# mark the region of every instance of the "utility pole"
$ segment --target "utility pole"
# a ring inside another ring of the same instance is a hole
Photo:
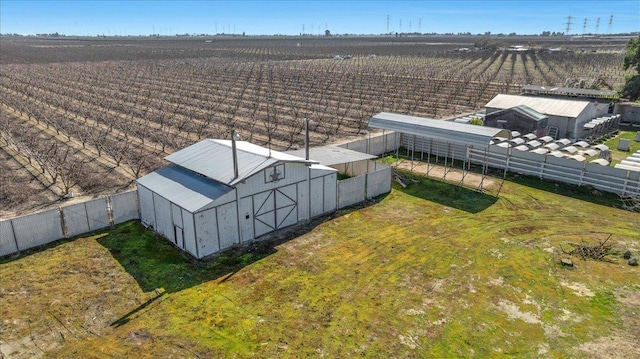
[[[388,14],[387,13],[386,21],[386,25],[387,33],[389,33],[390,16],[389,14]]]
[[[565,35],[567,35],[568,36],[571,29],[571,21],[573,18],[572,16],[568,16],[567,19],[568,19],[566,25],[566,30]]]

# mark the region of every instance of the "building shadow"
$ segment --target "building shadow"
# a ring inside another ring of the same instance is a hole
[[[394,182],[394,189],[413,196],[463,211],[471,213],[478,213],[488,208],[497,202],[498,197],[472,189],[458,185],[433,179],[426,177],[413,174],[409,172],[401,171],[406,180],[402,182],[406,184],[406,188]]]
[[[98,243],[105,247],[135,281],[144,292],[151,292],[171,294],[213,280],[221,279],[225,282],[241,269],[266,257],[276,252],[279,244],[286,242],[310,231],[322,221],[316,220],[309,223],[274,232],[267,236],[261,237],[258,241],[226,250],[220,253],[201,260],[196,259],[174,246],[170,241],[147,229],[137,221],[132,221],[121,224],[104,236],[98,239]]]

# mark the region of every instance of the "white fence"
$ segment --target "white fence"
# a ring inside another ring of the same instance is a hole
[[[371,135],[367,138],[362,139],[340,145],[338,147],[346,148],[351,150],[378,156],[390,152],[395,151],[400,145],[400,133],[391,132],[387,132],[380,135]]]
[[[370,199],[382,194],[389,192],[391,188],[392,174],[392,168],[383,164],[372,162],[375,167],[374,171],[355,177],[338,181],[338,208],[341,209],[361,202],[366,199]]]
[[[139,218],[137,191],[130,191],[71,205],[6,220],[0,222],[0,257],[45,244],[64,238],[69,238],[130,220]]]
[[[522,174],[534,176],[544,179],[584,186],[592,186],[597,189],[618,194],[640,194],[640,172],[626,170],[568,159],[522,151],[492,146],[491,151],[485,152],[480,150],[470,149],[468,154],[470,163],[481,164],[485,161],[488,166]]]

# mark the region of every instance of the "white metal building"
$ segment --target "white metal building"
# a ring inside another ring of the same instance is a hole
[[[238,244],[248,242],[275,230],[294,225],[320,215],[334,211],[337,207],[337,183],[336,170],[302,158],[274,151],[244,141],[236,141],[235,161],[232,141],[206,139],[166,157],[171,164],[141,178],[137,181],[142,223],[167,238],[178,247],[199,259]]]
[[[608,111],[608,104],[602,104],[595,101],[560,99],[555,98],[526,96],[499,94],[485,105],[487,115],[494,112],[511,108],[522,105],[528,106],[536,111],[549,117],[549,134],[556,138],[577,138],[582,137],[585,131],[584,126],[586,123],[595,118],[606,115]]]

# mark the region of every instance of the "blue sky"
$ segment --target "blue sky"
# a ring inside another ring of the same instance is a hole
[[[567,16],[573,16],[570,34],[581,34],[587,18],[586,32],[596,32],[596,21],[600,18],[599,33],[609,33],[609,17],[613,15],[612,32],[640,32],[640,0],[626,1],[597,0],[569,1],[434,1],[209,1],[94,1],[86,0],[66,1],[44,0],[0,0],[0,33],[36,34],[56,32],[69,35],[125,35],[217,33],[276,34],[296,35],[302,32],[319,35],[327,28],[334,34],[378,34],[387,32],[387,15],[389,19],[388,31],[454,33],[462,32],[481,33],[488,31],[495,33],[539,34],[543,31],[566,31]]]

